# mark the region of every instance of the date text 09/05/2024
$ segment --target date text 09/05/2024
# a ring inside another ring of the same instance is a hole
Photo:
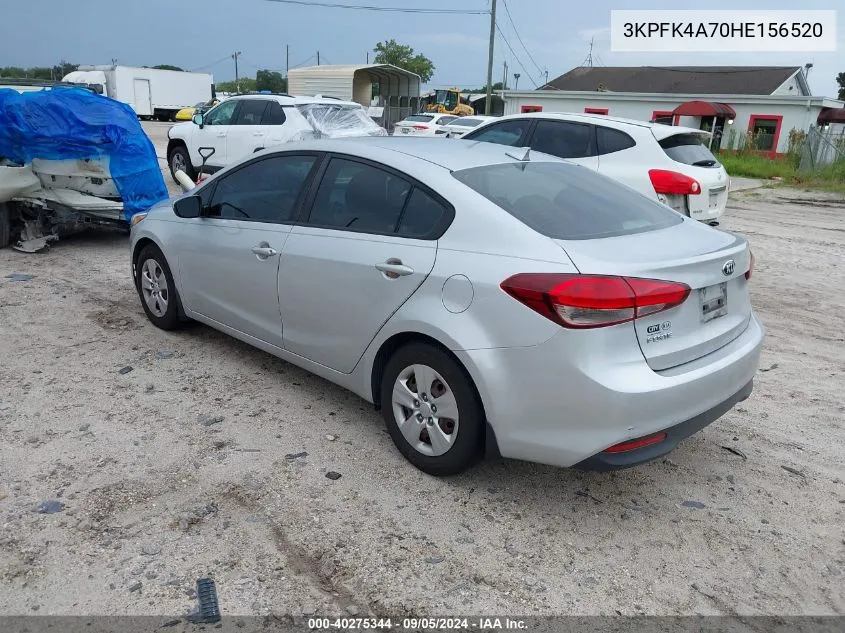
[[[309,618],[308,623],[308,628],[314,631],[327,630],[392,630],[401,631],[436,630],[525,630],[527,625],[523,620],[518,619],[494,617],[466,618],[462,617],[448,618],[430,617],[397,619],[387,618]]]

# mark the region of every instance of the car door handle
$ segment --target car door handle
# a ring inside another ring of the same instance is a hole
[[[252,248],[251,250],[258,258],[263,260],[278,254],[278,251],[277,251],[268,245],[260,245]]]
[[[226,137],[226,133],[225,132],[221,132],[216,136],[219,138],[224,138]]]
[[[262,137],[266,134],[263,132],[254,132],[253,135],[257,137]]]
[[[385,274],[388,278],[395,279],[402,276],[413,274],[414,270],[407,266],[403,265],[401,260],[392,258],[385,262],[376,264],[375,268],[379,271]]]

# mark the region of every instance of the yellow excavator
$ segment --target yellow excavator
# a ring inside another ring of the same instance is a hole
[[[427,105],[426,112],[436,112],[442,114],[449,114],[457,116],[470,116],[474,114],[474,109],[470,106],[461,102],[461,93],[458,88],[437,90],[436,89],[434,102]]]

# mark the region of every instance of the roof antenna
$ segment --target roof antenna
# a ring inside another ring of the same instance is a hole
[[[530,159],[529,155],[530,149],[529,147],[523,147],[521,148],[514,148],[512,151],[506,152],[506,156],[510,157],[518,161],[523,162],[528,162]]]

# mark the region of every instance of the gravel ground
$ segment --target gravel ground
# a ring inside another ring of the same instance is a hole
[[[379,417],[366,402],[316,377],[202,325],[168,334],[147,323],[130,280],[126,236],[107,232],[63,240],[44,254],[0,253],[0,614],[183,614],[193,606],[194,579],[207,575],[216,579],[223,614],[565,614],[845,614],[845,490],[842,454],[845,282],[845,201],[786,189],[759,189],[735,195],[723,225],[749,236],[757,257],[752,299],[768,333],[754,396],[662,460],[613,474],[583,473],[512,461],[487,462],[460,477],[438,480],[414,470],[395,450]],[[164,155],[166,125],[148,127]],[[61,512],[35,512],[40,501],[61,501]],[[27,282],[9,279],[11,273],[33,275]]]

